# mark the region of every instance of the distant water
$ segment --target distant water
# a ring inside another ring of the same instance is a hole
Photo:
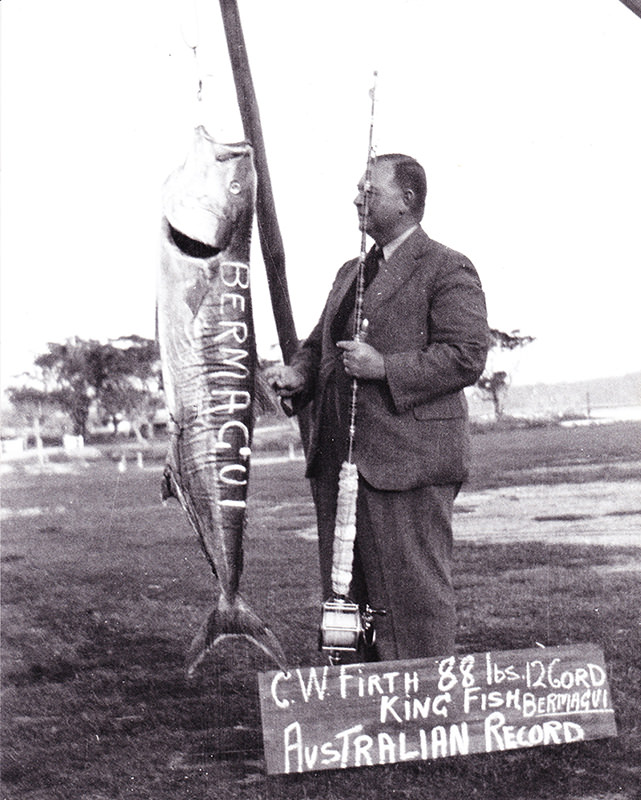
[[[528,419],[578,419],[586,417],[595,422],[641,421],[641,371],[622,376],[596,379],[577,382],[510,386],[504,398],[504,410],[506,415]],[[466,391],[472,417],[493,419],[492,406],[478,390],[474,388]]]
[[[620,421],[641,421],[641,405],[627,405],[623,406],[599,407],[590,409],[589,418],[597,420]]]
[[[641,406],[627,406],[598,407],[590,410],[590,414],[584,418],[563,420],[560,424],[565,427],[569,427],[584,426],[598,424],[606,424],[625,421],[641,421]]]
[[[592,423],[609,423],[625,421],[636,421],[641,422],[641,405],[622,405],[618,406],[602,406],[591,408],[588,413],[587,408],[574,411],[570,409],[561,412],[557,409],[526,408],[515,406],[507,406],[506,415],[511,417],[520,418],[525,420],[544,419],[548,420],[565,417],[566,421],[562,424],[570,425],[577,424],[585,425]],[[471,403],[470,408],[470,418],[478,420],[493,420],[493,414],[487,403],[481,406]]]

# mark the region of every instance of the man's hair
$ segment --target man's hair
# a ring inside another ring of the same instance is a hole
[[[402,190],[411,189],[414,195],[410,208],[419,221],[423,217],[427,187],[425,171],[421,165],[413,158],[406,155],[393,153],[391,154],[384,154],[376,157],[376,163],[385,162],[390,163],[394,170],[394,179]]]

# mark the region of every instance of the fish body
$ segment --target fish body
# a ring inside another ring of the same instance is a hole
[[[243,534],[245,529],[257,360],[251,302],[249,257],[256,181],[252,149],[248,143],[228,145],[215,142],[201,126],[195,132],[193,147],[184,164],[170,175],[164,186],[160,274],[158,284],[158,332],[165,394],[172,430],[162,495],[177,497],[198,537],[219,586],[219,599],[194,639],[187,655],[186,673],[191,676],[210,648],[224,636],[247,636],[285,669],[285,656],[279,642],[238,592],[243,560]]]

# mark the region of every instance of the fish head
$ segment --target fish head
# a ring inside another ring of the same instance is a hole
[[[173,229],[189,239],[220,251],[228,247],[231,239],[243,220],[251,222],[255,200],[256,176],[253,160],[253,149],[249,143],[223,144],[216,141],[200,126],[196,129],[192,147],[183,165],[171,173],[164,185],[163,198],[163,211],[168,222]]]

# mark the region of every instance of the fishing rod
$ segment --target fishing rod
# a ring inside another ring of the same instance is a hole
[[[377,71],[373,72],[373,83],[370,93],[371,103],[368,148],[363,190],[364,197],[361,228],[361,239],[357,278],[357,285],[353,332],[353,338],[357,341],[364,341],[366,337],[368,322],[363,319],[363,301],[365,290],[365,262],[367,255],[367,224],[369,217],[369,207],[371,192],[371,172],[375,157],[373,141]],[[353,461],[353,448],[355,437],[355,427],[358,385],[357,379],[353,377],[351,387],[349,438],[348,463]]]
[[[375,614],[385,614],[383,610],[372,609],[368,604],[363,610],[349,598],[349,593],[352,576],[354,545],[356,534],[356,512],[358,489],[358,472],[353,456],[356,431],[356,419],[358,392],[358,380],[354,377],[351,384],[348,451],[347,458],[340,471],[333,548],[332,570],[331,575],[333,596],[323,604],[319,638],[319,649],[327,651],[331,665],[340,664],[343,653],[357,650],[361,641],[370,646],[374,644],[375,634],[373,620]],[[353,336],[356,341],[364,341],[367,334],[368,321],[363,318],[363,301],[365,290],[365,263],[367,255],[367,224],[369,216],[369,201],[371,193],[371,172],[375,159],[373,139],[377,72],[374,72],[374,83],[370,91],[371,105],[367,161],[363,187],[363,202],[361,220],[361,244],[357,270]]]

